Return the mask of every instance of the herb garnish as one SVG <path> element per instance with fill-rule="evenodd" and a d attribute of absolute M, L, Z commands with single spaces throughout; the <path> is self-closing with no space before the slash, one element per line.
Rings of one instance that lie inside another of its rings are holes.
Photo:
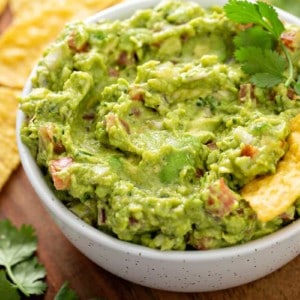
<path fill-rule="evenodd" d="M 236 48 L 235 53 L 236 60 L 242 63 L 242 70 L 251 76 L 249 81 L 259 87 L 272 87 L 284 81 L 285 86 L 290 87 L 293 83 L 296 92 L 300 93 L 300 81 L 295 83 L 294 76 L 294 69 L 289 51 L 282 41 L 281 36 L 285 29 L 284 25 L 280 20 L 276 11 L 272 6 L 264 2 L 258 1 L 254 3 L 241 0 L 230 0 L 224 7 L 227 17 L 231 20 L 240 24 L 249 25 L 249 27 L 245 26 L 245 30 L 239 32 L 235 38 L 234 43 Z M 287 76 L 284 75 L 287 69 Z"/>
<path fill-rule="evenodd" d="M 33 227 L 30 225 L 22 225 L 19 230 L 8 220 L 0 221 L 0 295 L 5 299 L 17 300 L 20 299 L 19 291 L 26 296 L 43 294 L 46 288 L 46 284 L 43 280 L 46 274 L 45 269 L 38 261 L 34 254 L 37 248 L 37 239 Z"/>

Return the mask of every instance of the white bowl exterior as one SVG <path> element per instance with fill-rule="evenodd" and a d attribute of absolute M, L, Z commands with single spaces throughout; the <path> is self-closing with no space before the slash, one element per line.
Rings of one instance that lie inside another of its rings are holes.
<path fill-rule="evenodd" d="M 246 244 L 222 249 L 203 251 L 160 251 L 121 241 L 105 234 L 85 223 L 68 210 L 54 195 L 50 188 L 46 184 L 40 171 L 26 146 L 22 142 L 19 134 L 24 118 L 24 114 L 18 110 L 17 123 L 17 139 L 22 165 L 32 185 L 46 208 L 52 216 L 62 231 L 75 247 L 97 264 L 110 272 L 127 280 L 146 286 L 159 289 L 184 292 L 194 292 L 218 290 L 236 286 L 253 281 L 270 273 L 282 266 L 300 254 L 300 220 L 268 236 Z M 107 18 L 112 19 L 126 18 L 139 8 L 151 7 L 159 2 L 158 0 L 131 1 L 100 12 L 86 21 L 93 22 L 99 19 Z M 289 22 L 300 25 L 299 19 L 285 12 L 279 10 L 281 17 Z M 222 5 L 228 2 L 221 0 L 209 1 L 197 0 L 203 7 L 215 4 Z M 31 89 L 31 82 L 29 78 L 22 94 L 27 95 Z"/>

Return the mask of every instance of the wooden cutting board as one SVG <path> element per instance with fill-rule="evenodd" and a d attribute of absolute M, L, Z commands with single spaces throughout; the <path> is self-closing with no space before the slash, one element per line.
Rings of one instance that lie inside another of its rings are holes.
<path fill-rule="evenodd" d="M 0 193 L 0 219 L 9 218 L 17 227 L 25 223 L 34 225 L 38 236 L 38 254 L 40 262 L 45 265 L 47 272 L 47 280 L 48 288 L 45 295 L 40 297 L 34 297 L 30 299 L 43 299 L 52 300 L 60 287 L 67 280 L 82 300 L 95 299 L 103 299 L 112 300 L 116 299 L 127 300 L 183 300 L 194 299 L 221 300 L 225 299 L 236 300 L 269 299 L 273 300 L 290 299 L 300 299 L 300 256 L 279 270 L 262 279 L 246 285 L 222 291 L 203 293 L 176 293 L 152 289 L 140 286 L 119 278 L 97 266 L 74 248 L 62 234 L 42 205 L 27 179 L 21 165 L 14 173 Z M 9 24 L 11 17 L 8 10 L 0 18 L 0 33 Z"/>

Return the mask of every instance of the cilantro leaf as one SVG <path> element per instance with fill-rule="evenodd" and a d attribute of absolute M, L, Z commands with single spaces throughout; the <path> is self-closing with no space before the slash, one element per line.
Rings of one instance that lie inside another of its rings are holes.
<path fill-rule="evenodd" d="M 235 55 L 236 59 L 240 62 L 243 63 L 242 68 L 245 72 L 251 75 L 258 73 L 267 73 L 281 78 L 282 81 L 283 77 L 283 73 L 286 67 L 286 63 L 285 59 L 276 52 L 270 49 L 263 49 L 256 47 L 244 47 L 236 50 Z"/>
<path fill-rule="evenodd" d="M 42 295 L 46 288 L 46 283 L 42 279 L 46 276 L 45 268 L 40 264 L 38 262 L 36 257 L 34 257 L 17 264 L 13 269 L 14 277 L 16 285 L 21 289 L 23 293 L 28 296 L 29 294 Z"/>
<path fill-rule="evenodd" d="M 253 84 L 259 87 L 266 88 L 272 87 L 278 84 L 282 81 L 282 76 L 274 75 L 276 74 L 264 73 L 257 73 L 251 77 L 250 80 Z"/>
<path fill-rule="evenodd" d="M 279 39 L 281 34 L 285 29 L 283 24 L 280 20 L 277 13 L 273 7 L 265 2 L 257 1 L 257 4 L 259 11 L 265 22 L 265 26 L 267 26 L 270 31 L 274 36 L 277 39 Z"/>
<path fill-rule="evenodd" d="M 273 36 L 262 28 L 257 26 L 253 27 L 250 27 L 243 31 L 240 31 L 234 39 L 234 44 L 236 48 L 249 47 L 251 46 L 256 47 L 267 49 L 267 48 L 272 49 L 274 46 L 274 40 Z"/>
<path fill-rule="evenodd" d="M 42 294 L 46 288 L 46 284 L 41 279 L 45 277 L 45 270 L 43 266 L 38 263 L 37 259 L 33 255 L 37 248 L 37 239 L 33 227 L 29 225 L 22 225 L 19 230 L 8 220 L 0 221 L 0 265 L 4 266 L 7 275 L 8 281 L 15 288 L 19 289 L 24 295 L 28 296 L 31 294 Z"/>
<path fill-rule="evenodd" d="M 244 64 L 242 66 L 243 71 L 251 75 L 251 82 L 262 87 L 271 87 L 279 83 L 285 79 L 285 87 L 289 87 L 294 81 L 294 68 L 291 56 L 287 48 L 282 42 L 280 38 L 282 33 L 285 29 L 284 25 L 280 20 L 276 11 L 272 6 L 262 1 L 252 2 L 241 0 L 231 0 L 223 7 L 228 18 L 232 21 L 243 24 L 251 24 L 253 28 L 249 28 L 237 34 L 234 41 L 236 47 L 235 56 L 238 61 Z M 287 78 L 284 75 L 286 68 L 288 72 Z M 295 85 L 298 90 L 300 86 Z M 276 51 L 273 50 L 276 45 Z"/>
<path fill-rule="evenodd" d="M 235 0 L 230 0 L 224 7 L 227 17 L 233 21 L 238 23 L 245 24 L 252 23 L 263 27 L 273 34 L 274 38 L 278 39 L 284 30 L 284 26 L 280 20 L 277 13 L 274 8 L 270 5 L 264 2 L 260 1 L 253 3 L 247 1 Z"/>
<path fill-rule="evenodd" d="M 63 285 L 58 292 L 54 299 L 55 300 L 79 300 L 79 298 L 77 294 L 72 289 L 68 287 L 68 283 L 67 282 L 63 284 Z"/>
<path fill-rule="evenodd" d="M 1 299 L 19 300 L 21 299 L 19 294 L 18 294 L 17 290 L 7 279 L 4 270 L 0 270 L 0 294 L 2 298 Z"/>
<path fill-rule="evenodd" d="M 260 24 L 262 23 L 262 18 L 257 5 L 256 4 L 245 1 L 234 0 L 230 0 L 224 7 L 224 10 L 228 18 L 233 21 L 238 23 L 245 24 L 251 23 Z"/>
<path fill-rule="evenodd" d="M 36 249 L 37 245 L 37 239 L 34 233 L 34 229 L 29 225 L 23 225 L 19 230 L 10 223 L 12 222 L 5 220 L 0 222 L 0 233 L 1 231 L 0 240 L 0 265 L 10 267 L 18 263 L 32 255 Z"/>

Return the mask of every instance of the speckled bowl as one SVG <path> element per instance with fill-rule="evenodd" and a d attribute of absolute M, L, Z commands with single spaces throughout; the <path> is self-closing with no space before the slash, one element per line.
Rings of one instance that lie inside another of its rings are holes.
<path fill-rule="evenodd" d="M 217 250 L 199 251 L 168 251 L 164 252 L 124 242 L 103 233 L 85 223 L 68 210 L 53 194 L 45 182 L 41 173 L 30 153 L 20 140 L 19 131 L 24 118 L 23 112 L 19 111 L 17 118 L 18 145 L 23 166 L 32 185 L 43 203 L 68 239 L 84 254 L 100 266 L 114 274 L 130 281 L 153 288 L 175 291 L 188 292 L 210 291 L 228 288 L 250 282 L 266 275 L 279 268 L 300 254 L 300 220 L 266 237 L 241 245 Z M 88 23 L 102 18 L 109 18 L 113 19 L 129 17 L 137 8 L 151 7 L 156 4 L 158 0 L 145 0 L 141 1 L 130 1 L 104 11 L 88 19 Z M 224 5 L 226 1 L 220 0 L 197 0 L 203 6 L 208 6 L 214 4 Z M 300 25 L 300 20 L 282 11 L 278 11 L 283 19 Z M 31 84 L 29 79 L 24 90 L 24 95 L 31 91 Z"/>

